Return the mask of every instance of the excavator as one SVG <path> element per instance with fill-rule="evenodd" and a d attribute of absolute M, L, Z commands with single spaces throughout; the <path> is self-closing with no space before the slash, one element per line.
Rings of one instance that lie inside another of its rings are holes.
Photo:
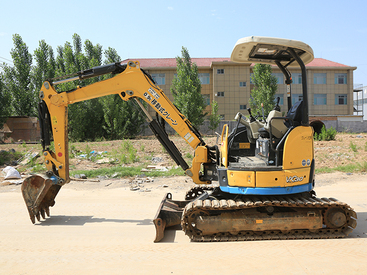
<path fill-rule="evenodd" d="M 50 207 L 54 206 L 56 197 L 62 186 L 69 182 L 68 129 L 68 105 L 78 102 L 108 95 L 115 94 L 125 101 L 131 100 L 144 112 L 148 124 L 153 133 L 174 160 L 197 185 L 187 192 L 184 201 L 173 200 L 171 192 L 165 195 L 153 220 L 156 230 L 155 242 L 162 240 L 166 228 L 178 225 L 192 241 L 233 241 L 287 239 L 341 238 L 347 236 L 357 226 L 357 215 L 349 205 L 334 198 L 318 198 L 314 190 L 315 184 L 315 163 L 313 137 L 313 128 L 309 125 L 306 65 L 314 59 L 311 46 L 299 41 L 279 38 L 252 36 L 239 39 L 235 45 L 231 55 L 231 61 L 241 63 L 262 63 L 277 66 L 283 72 L 287 86 L 288 111 L 284 117 L 279 106 L 279 99 L 267 117 L 260 120 L 254 117 L 248 108 L 249 116 L 238 113 L 235 118 L 236 126 L 230 130 L 228 124 L 224 125 L 220 137 L 220 146 L 210 146 L 205 143 L 199 132 L 175 106 L 158 86 L 153 79 L 140 65 L 139 61 L 130 61 L 126 64 L 117 63 L 100 66 L 60 78 L 45 80 L 39 93 L 40 102 L 38 107 L 44 160 L 47 171 L 44 176 L 32 175 L 24 180 L 21 189 L 32 223 L 40 221 L 50 215 Z M 195 151 L 191 166 L 185 161 L 176 145 L 170 140 L 161 121 L 152 117 L 143 105 L 148 105 L 186 141 Z M 91 78 L 113 73 L 112 78 L 68 91 L 57 91 L 56 86 L 61 83 Z M 302 87 L 303 99 L 291 105 L 291 93 L 290 86 L 292 82 L 290 67 L 300 68 L 302 75 Z M 54 141 L 54 151 L 49 148 L 52 140 Z"/>

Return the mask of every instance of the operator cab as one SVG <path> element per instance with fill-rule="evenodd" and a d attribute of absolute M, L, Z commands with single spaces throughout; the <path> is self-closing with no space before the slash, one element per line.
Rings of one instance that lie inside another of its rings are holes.
<path fill-rule="evenodd" d="M 254 117 L 249 109 L 250 119 L 239 113 L 236 115 L 237 125 L 229 137 L 228 142 L 228 167 L 253 169 L 255 167 L 274 166 L 280 169 L 282 164 L 283 148 L 286 138 L 292 129 L 300 125 L 308 125 L 307 83 L 305 65 L 312 61 L 314 57 L 312 48 L 308 45 L 299 41 L 285 39 L 253 36 L 239 39 L 231 53 L 231 61 L 241 63 L 263 63 L 277 66 L 283 72 L 287 86 L 287 102 L 288 108 L 287 115 L 283 117 L 279 107 L 279 98 L 273 110 L 269 114 L 265 121 L 260 121 Z M 298 102 L 291 106 L 291 91 L 290 86 L 292 82 L 291 74 L 287 67 L 300 67 L 302 74 L 302 86 L 303 100 Z M 246 142 L 246 138 L 251 145 L 246 148 L 250 150 L 239 150 L 241 143 L 241 139 Z M 244 127 L 247 131 L 246 135 L 243 129 Z"/>

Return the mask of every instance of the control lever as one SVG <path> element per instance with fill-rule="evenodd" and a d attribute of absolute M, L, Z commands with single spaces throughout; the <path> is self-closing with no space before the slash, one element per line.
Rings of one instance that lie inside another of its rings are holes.
<path fill-rule="evenodd" d="M 262 111 L 262 117 L 264 121 L 265 123 L 266 121 L 264 115 L 264 105 L 265 104 L 261 103 Z"/>
<path fill-rule="evenodd" d="M 280 108 L 279 104 L 280 100 L 280 97 L 277 97 L 276 105 L 275 106 L 273 110 L 281 112 L 279 111 L 281 111 Z"/>
<path fill-rule="evenodd" d="M 250 122 L 253 122 L 257 120 L 253 117 L 253 116 L 251 112 L 251 108 L 247 108 L 247 110 L 250 116 Z"/>

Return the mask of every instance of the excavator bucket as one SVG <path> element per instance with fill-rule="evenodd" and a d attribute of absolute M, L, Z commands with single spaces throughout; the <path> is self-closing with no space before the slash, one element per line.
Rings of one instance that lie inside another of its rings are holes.
<path fill-rule="evenodd" d="M 39 222 L 41 218 L 46 218 L 45 214 L 50 217 L 49 207 L 52 207 L 55 203 L 54 199 L 58 192 L 61 187 L 60 185 L 55 185 L 51 179 L 46 179 L 42 177 L 37 175 L 32 176 L 27 178 L 23 181 L 21 189 L 23 197 L 27 207 L 33 225 L 36 221 L 36 217 Z"/>
<path fill-rule="evenodd" d="M 172 193 L 167 193 L 164 197 L 159 207 L 153 222 L 155 226 L 156 230 L 156 236 L 154 242 L 158 242 L 162 240 L 164 236 L 164 232 L 166 228 L 181 224 L 182 213 L 184 208 L 190 201 L 176 201 L 172 200 Z"/>

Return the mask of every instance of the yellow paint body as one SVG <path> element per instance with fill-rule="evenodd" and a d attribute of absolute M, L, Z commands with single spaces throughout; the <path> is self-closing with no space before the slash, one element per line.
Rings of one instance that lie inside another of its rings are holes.
<path fill-rule="evenodd" d="M 311 163 L 314 158 L 313 129 L 309 126 L 298 126 L 290 132 L 284 144 L 283 159 L 283 165 L 282 170 L 277 171 L 268 167 L 270 171 L 249 171 L 228 169 L 227 173 L 229 186 L 250 187 L 288 187 L 306 184 L 310 182 Z M 222 148 L 222 155 L 225 155 L 227 148 Z M 226 140 L 225 135 L 221 140 Z"/>

